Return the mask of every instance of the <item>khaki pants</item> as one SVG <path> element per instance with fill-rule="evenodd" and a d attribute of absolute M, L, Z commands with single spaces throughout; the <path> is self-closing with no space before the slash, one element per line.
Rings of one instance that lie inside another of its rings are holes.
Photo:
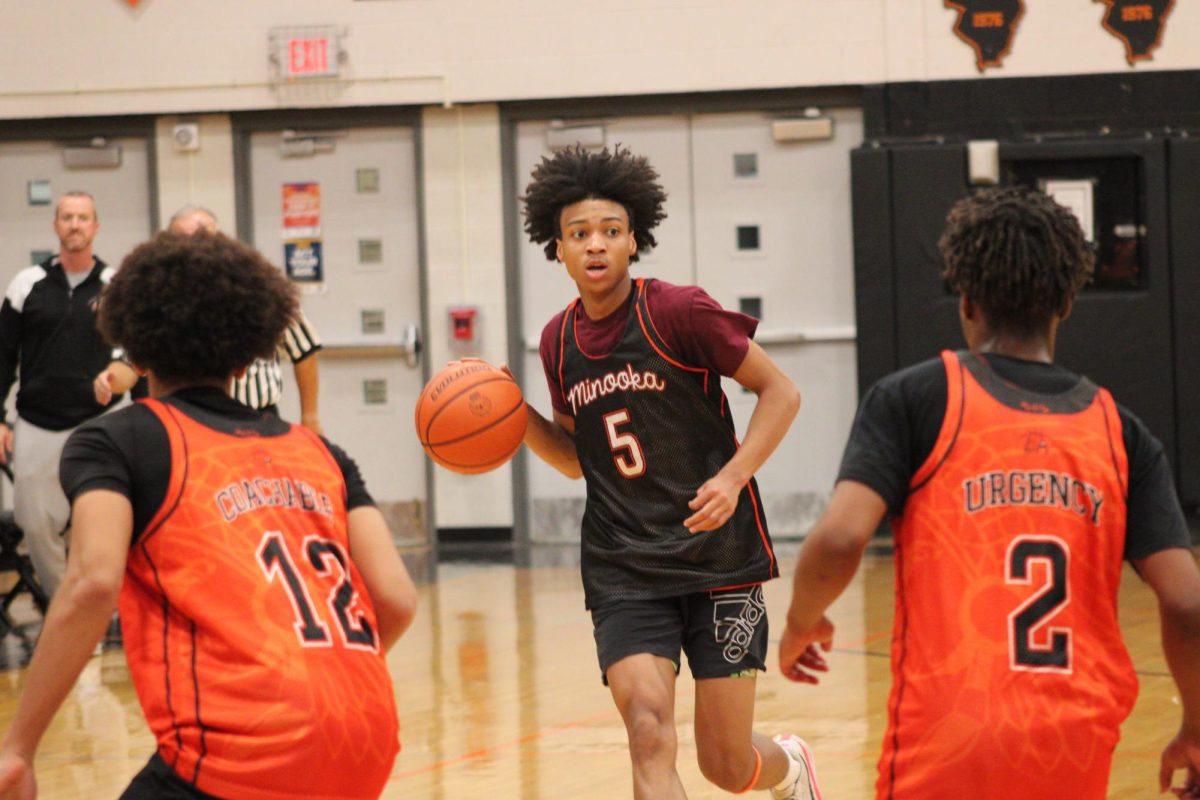
<path fill-rule="evenodd" d="M 65 530 L 70 516 L 69 504 L 59 482 L 58 467 L 63 448 L 73 429 L 62 431 L 48 431 L 18 418 L 14 429 L 13 474 L 13 501 L 14 521 L 24 532 L 24 541 L 39 581 L 48 596 L 52 596 L 61 582 L 65 572 L 66 544 Z"/>

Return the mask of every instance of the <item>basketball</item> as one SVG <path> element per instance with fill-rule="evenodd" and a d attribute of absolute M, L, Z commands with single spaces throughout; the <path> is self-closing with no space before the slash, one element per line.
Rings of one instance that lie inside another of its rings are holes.
<path fill-rule="evenodd" d="M 481 360 L 453 361 L 433 376 L 422 390 L 415 409 L 415 424 L 418 437 L 429 458 L 447 469 L 462 474 L 482 473 L 500 467 L 512 457 L 522 442 L 527 422 L 525 402 L 519 386 L 506 372 Z"/>

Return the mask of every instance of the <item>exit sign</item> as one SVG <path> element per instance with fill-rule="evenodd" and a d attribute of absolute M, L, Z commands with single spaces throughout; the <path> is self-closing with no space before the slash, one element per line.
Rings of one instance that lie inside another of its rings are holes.
<path fill-rule="evenodd" d="M 271 59 L 274 65 L 275 80 L 292 81 L 314 78 L 330 78 L 339 76 L 342 57 L 341 39 L 345 31 L 334 26 L 287 26 L 270 30 Z"/>

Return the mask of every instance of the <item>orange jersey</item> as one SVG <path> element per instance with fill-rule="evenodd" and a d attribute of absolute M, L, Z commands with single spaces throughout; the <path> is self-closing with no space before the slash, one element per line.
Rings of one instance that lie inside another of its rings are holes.
<path fill-rule="evenodd" d="M 892 800 L 956 798 L 1103 799 L 1119 727 L 1133 706 L 1138 684 L 1118 628 L 1117 596 L 1124 549 L 1128 469 L 1117 408 L 1108 392 L 1083 379 L 1070 393 L 1042 396 L 1004 383 L 979 356 L 946 352 L 942 356 L 948 379 L 948 406 L 934 451 L 913 477 L 903 515 L 895 521 L 897 586 L 889 718 L 879 770 L 877 797 Z"/>
<path fill-rule="evenodd" d="M 212 795 L 250 800 L 313 798 L 376 798 L 386 782 L 399 748 L 393 689 L 378 642 L 375 614 L 355 565 L 349 560 L 344 481 L 336 462 L 316 436 L 300 426 L 278 437 L 234 436 L 209 429 L 166 403 L 146 401 L 167 429 L 171 450 L 170 486 L 162 507 L 132 547 L 119 606 L 129 670 L 161 756 L 181 778 Z"/>

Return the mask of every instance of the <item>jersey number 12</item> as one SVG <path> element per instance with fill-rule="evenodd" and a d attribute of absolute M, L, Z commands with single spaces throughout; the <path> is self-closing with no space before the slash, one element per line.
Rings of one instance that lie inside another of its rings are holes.
<path fill-rule="evenodd" d="M 306 562 L 300 562 L 332 585 L 326 603 L 337 624 L 343 644 L 348 648 L 377 651 L 376 637 L 370 623 L 363 614 L 355 611 L 358 594 L 351 581 L 347 559 L 340 545 L 334 541 L 314 536 L 305 537 L 302 547 Z M 317 615 L 307 586 L 287 548 L 281 533 L 271 530 L 265 533 L 258 549 L 259 563 L 269 583 L 280 577 L 295 613 L 295 630 L 303 647 L 329 647 L 331 643 L 328 625 Z"/>

